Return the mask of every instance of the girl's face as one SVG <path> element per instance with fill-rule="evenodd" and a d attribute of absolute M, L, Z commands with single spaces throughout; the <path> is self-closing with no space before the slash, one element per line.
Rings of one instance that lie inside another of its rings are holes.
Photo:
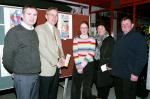
<path fill-rule="evenodd" d="M 86 35 L 84 34 L 88 34 L 88 29 L 89 31 L 87 24 L 83 23 L 80 25 L 80 30 L 81 34 Z"/>

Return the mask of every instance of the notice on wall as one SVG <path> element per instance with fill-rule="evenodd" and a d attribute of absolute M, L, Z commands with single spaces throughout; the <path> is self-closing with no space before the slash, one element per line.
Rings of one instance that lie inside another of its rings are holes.
<path fill-rule="evenodd" d="M 67 14 L 63 14 L 59 13 L 58 16 L 58 23 L 57 23 L 59 31 L 60 31 L 60 35 L 61 39 L 65 39 L 64 40 L 68 39 L 72 39 L 72 15 Z"/>
<path fill-rule="evenodd" d="M 4 10 L 4 18 L 7 20 L 4 20 L 5 28 L 5 35 L 7 33 L 9 29 L 19 24 L 20 24 L 21 20 L 22 11 L 21 8 L 13 8 L 5 7 Z"/>

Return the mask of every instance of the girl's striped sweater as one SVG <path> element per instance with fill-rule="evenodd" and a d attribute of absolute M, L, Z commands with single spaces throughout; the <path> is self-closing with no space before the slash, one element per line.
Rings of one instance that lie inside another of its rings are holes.
<path fill-rule="evenodd" d="M 87 39 L 83 39 L 79 37 L 75 37 L 77 38 L 74 38 L 73 43 L 73 55 L 76 67 L 77 66 L 82 66 L 84 68 L 86 64 L 84 63 L 92 62 L 93 60 L 93 59 L 95 52 L 95 43 L 96 45 L 95 40 L 93 37 L 88 37 Z"/>

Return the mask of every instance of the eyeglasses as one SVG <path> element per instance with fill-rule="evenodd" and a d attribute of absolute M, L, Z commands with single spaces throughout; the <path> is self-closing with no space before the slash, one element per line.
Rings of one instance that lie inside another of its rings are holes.
<path fill-rule="evenodd" d="M 80 29 L 88 29 L 88 27 L 80 27 Z"/>

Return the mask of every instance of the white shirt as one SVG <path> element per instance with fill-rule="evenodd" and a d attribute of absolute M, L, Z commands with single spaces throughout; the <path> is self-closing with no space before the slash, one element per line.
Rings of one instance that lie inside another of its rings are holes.
<path fill-rule="evenodd" d="M 53 30 L 54 25 L 53 27 L 50 23 L 46 22 L 50 28 L 51 32 L 54 33 Z"/>
<path fill-rule="evenodd" d="M 21 25 L 28 30 L 33 30 L 35 28 L 32 26 L 30 26 L 25 23 L 26 22 L 21 21 Z"/>

